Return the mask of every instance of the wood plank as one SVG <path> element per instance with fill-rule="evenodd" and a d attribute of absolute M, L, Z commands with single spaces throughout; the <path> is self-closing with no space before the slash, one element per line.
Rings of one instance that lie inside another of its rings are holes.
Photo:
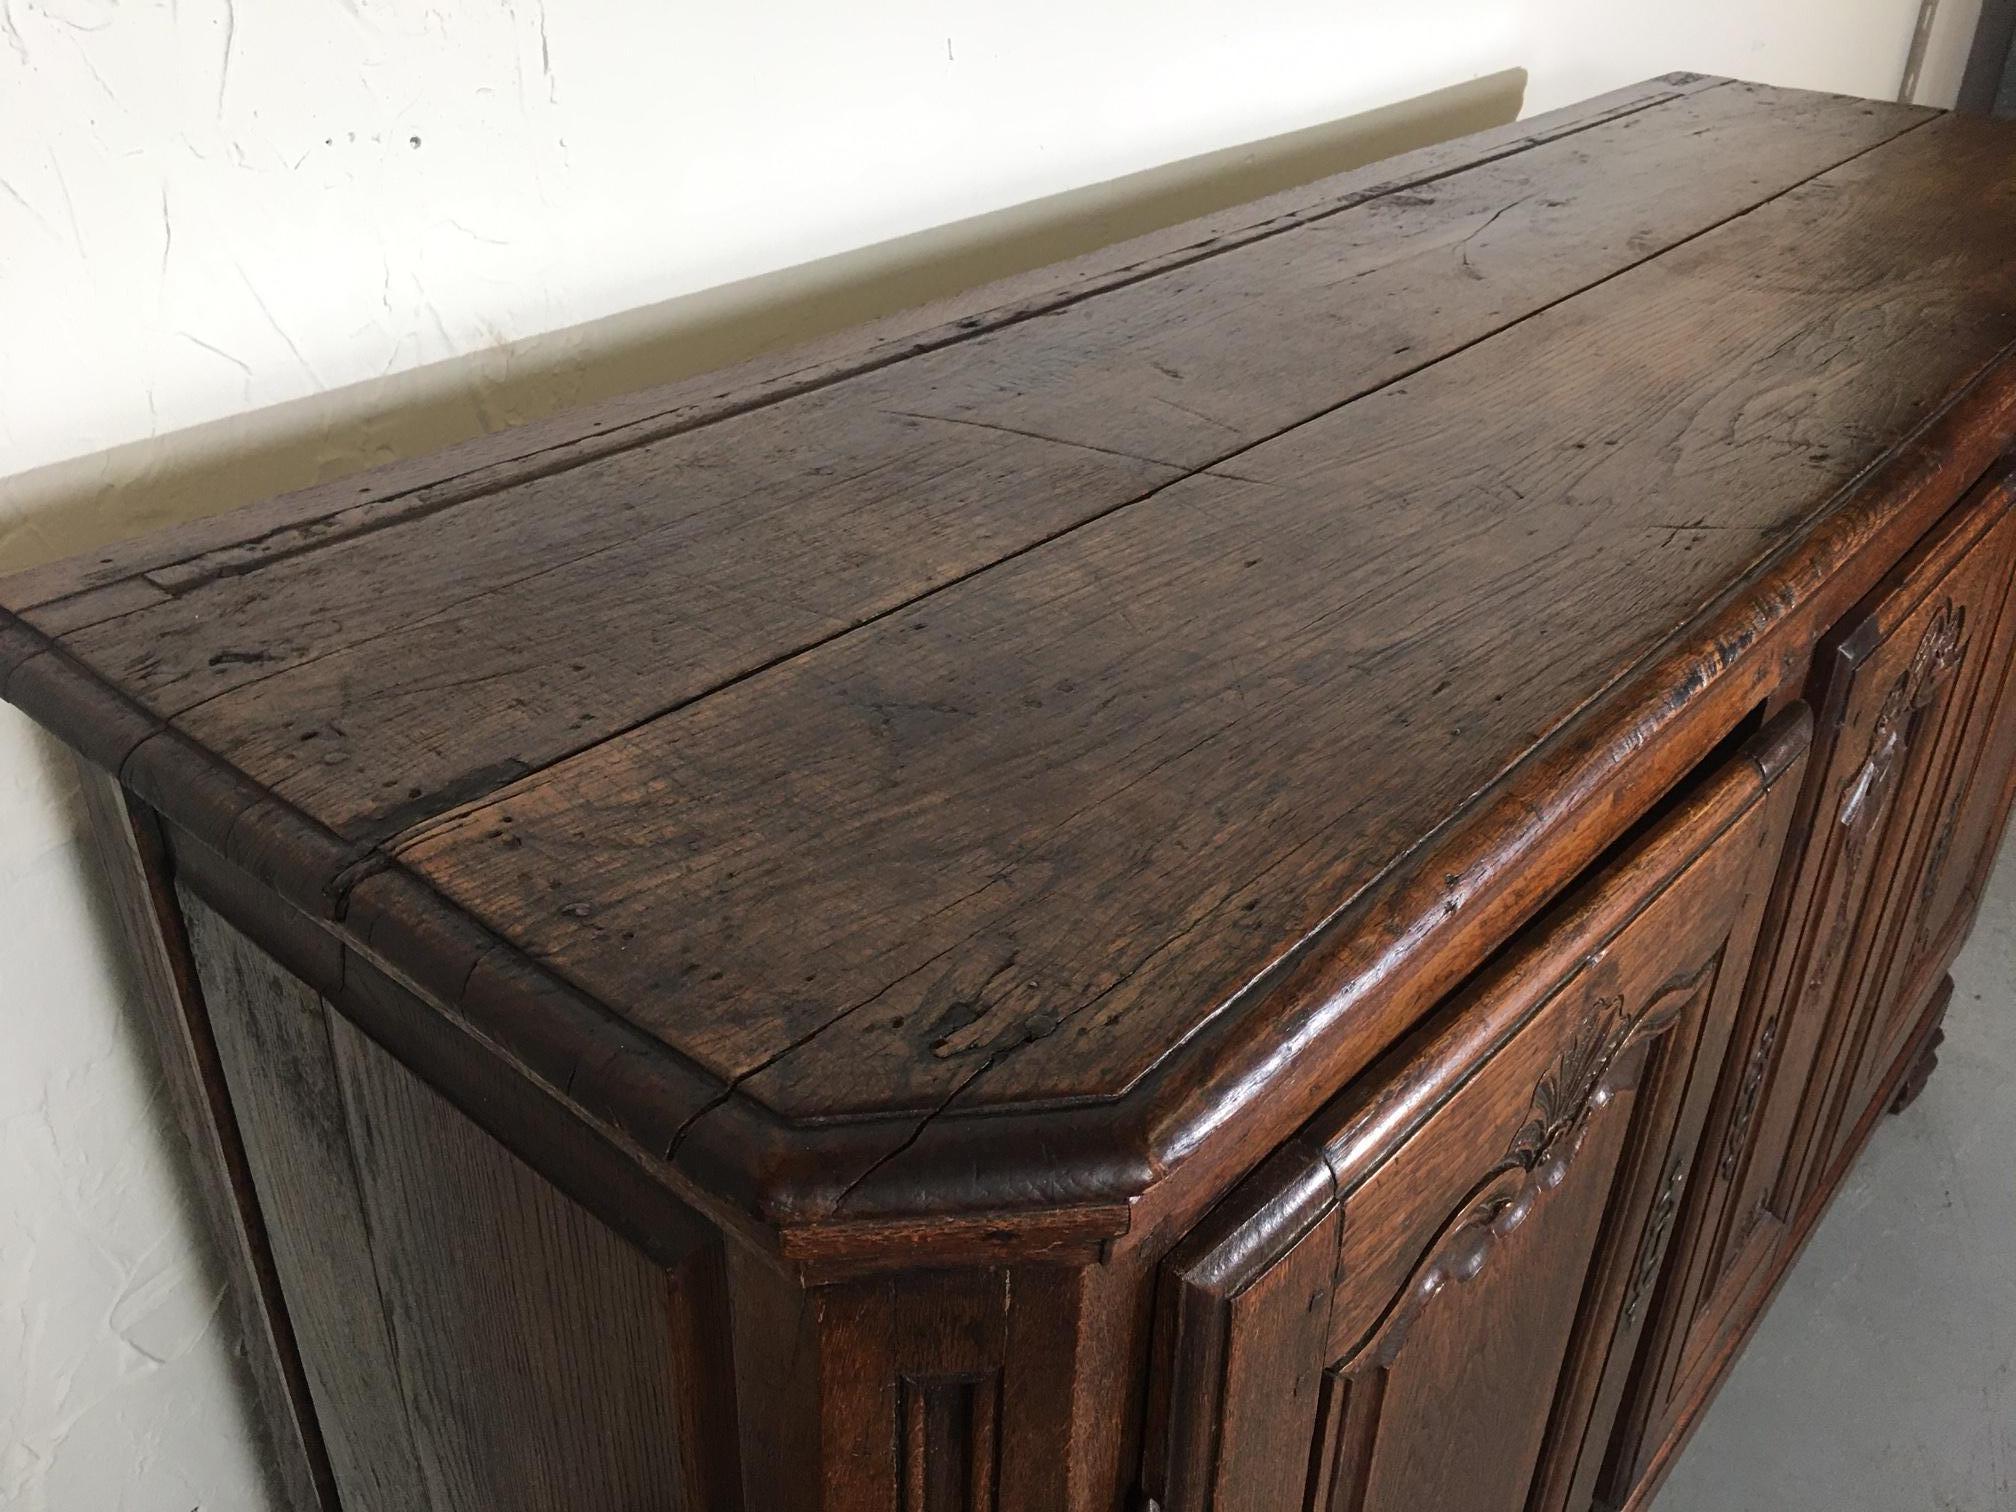
<path fill-rule="evenodd" d="M 113 779 L 80 761 L 81 783 L 115 911 L 140 977 L 140 998 L 156 1041 L 169 1105 L 189 1146 L 194 1183 L 229 1287 L 248 1373 L 262 1414 L 263 1440 L 290 1512 L 337 1512 L 336 1488 L 290 1317 L 282 1299 L 267 1220 L 255 1192 L 240 1125 L 224 1080 L 212 1021 L 193 958 L 187 925 L 174 893 L 156 818 L 132 803 Z"/>
<path fill-rule="evenodd" d="M 2006 136 L 1946 120 L 1889 145 L 1655 262 L 1240 458 L 1243 478 L 1198 478 L 570 761 L 402 848 L 404 859 L 447 895 L 573 981 L 784 1113 L 807 1117 L 1114 1095 L 1431 832 L 1814 520 L 1845 485 L 1912 432 L 1932 404 L 2016 337 L 2009 203 L 1969 197 L 2009 162 Z"/>
<path fill-rule="evenodd" d="M 721 1296 L 713 1248 L 698 1250 L 683 1265 L 663 1267 L 617 1238 L 488 1139 L 339 1017 L 328 1024 L 388 1322 L 399 1345 L 400 1393 L 410 1413 L 433 1512 L 536 1512 L 563 1506 L 705 1511 L 733 1506 L 732 1490 L 701 1478 L 734 1461 L 723 1450 L 733 1434 L 733 1402 L 721 1389 L 725 1358 L 673 1357 L 676 1339 L 720 1340 Z M 679 1435 L 698 1424 L 705 1436 L 697 1442 Z"/>
<path fill-rule="evenodd" d="M 184 890 L 180 898 L 211 1009 L 221 1059 L 244 1128 L 250 1169 L 268 1216 L 277 1274 L 293 1304 L 290 1311 L 344 1512 L 410 1512 L 431 1507 L 407 1415 L 396 1388 L 400 1372 L 372 1257 L 368 1222 L 353 1160 L 324 1005 L 313 991 L 248 944 L 207 906 Z"/>
<path fill-rule="evenodd" d="M 1918 112 L 1732 85 L 1667 103 L 1404 193 L 1394 194 L 823 391 L 249 573 L 182 584 L 175 599 L 69 635 L 67 646 L 201 742 L 346 838 L 367 841 L 491 789 L 1201 470 L 1637 263 L 1924 118 Z M 1744 173 L 1698 171 L 1710 159 L 1745 163 Z"/>
<path fill-rule="evenodd" d="M 726 1373 L 725 1286 L 716 1239 L 653 1258 L 618 1238 L 478 1130 L 199 900 L 184 893 L 197 958 L 214 1003 L 223 1066 L 248 1133 L 253 1178 L 273 1222 L 275 1256 L 344 1507 L 352 1512 L 538 1512 L 559 1505 L 731 1510 L 738 1495 L 733 1396 L 719 1385 Z"/>
<path fill-rule="evenodd" d="M 48 608 L 36 621 L 55 634 L 122 612 L 147 589 L 146 573 L 170 579 L 272 561 L 475 496 L 531 475 L 613 452 L 807 391 L 1177 266 L 1395 189 L 1414 185 L 1684 95 L 1720 87 L 1728 80 L 1674 72 L 1493 129 L 1439 143 L 1157 230 L 1058 263 L 999 279 L 782 351 L 764 353 L 725 370 L 700 374 L 279 496 L 265 503 L 193 521 L 89 554 L 0 576 L 0 603 L 17 610 Z"/>
<path fill-rule="evenodd" d="M 830 404 L 854 385 L 936 373 L 941 390 L 862 434 L 914 467 L 895 420 L 1090 467 L 1160 465 L 1184 478 L 991 565 L 725 687 L 527 783 L 552 855 L 534 855 L 483 803 L 381 855 L 374 843 L 418 814 L 503 783 L 524 766 L 505 712 L 479 766 L 433 791 L 372 745 L 356 776 L 318 728 L 289 731 L 302 789 L 277 797 L 241 753 L 223 759 L 20 619 L 0 620 L 7 693 L 165 809 L 183 832 L 488 1047 L 527 1083 L 497 1127 L 531 1129 L 524 1107 L 548 1096 L 714 1215 L 830 1275 L 910 1244 L 974 1259 L 1182 1226 L 1228 1170 L 1249 1166 L 1693 764 L 1750 703 L 1779 694 L 1798 654 L 1985 463 L 2016 409 L 2006 346 L 2005 199 L 1976 196 L 1974 222 L 1941 239 L 1877 201 L 1958 200 L 1959 173 L 1903 150 L 1934 134 L 1998 183 L 2007 159 L 1951 122 L 1925 128 L 1543 309 L 1227 459 L 1184 452 L 1208 426 L 1155 417 L 1096 363 L 1080 415 L 1034 350 L 1024 384 L 993 384 L 977 337 L 798 396 Z M 1285 255 L 1376 213 L 1422 255 L 1370 261 L 1352 294 L 1394 278 L 1433 314 L 1443 285 L 1510 285 L 1530 262 L 1580 255 L 1527 197 L 1435 221 L 1472 183 L 1466 170 L 1001 323 L 988 340 L 1049 323 L 1095 357 L 1107 315 L 1165 280 L 1199 325 L 1217 318 L 1204 284 L 1264 311 L 1269 288 L 1331 266 Z M 351 613 L 308 569 L 482 507 L 466 501 L 297 551 L 200 553 L 156 574 L 175 604 L 135 609 L 135 623 L 235 583 L 248 624 L 288 625 Z M 251 740 L 288 726 L 267 690 L 350 659 L 348 699 L 413 627 L 273 673 L 224 618 L 138 651 L 137 678 L 218 677 L 185 722 L 242 714 Z M 384 614 L 461 614 L 423 586 L 493 580 L 513 548 L 475 534 L 387 564 Z M 717 521 L 664 524 L 736 583 L 756 582 L 763 509 L 726 491 Z M 636 588 L 597 579 L 527 620 L 529 654 Z M 807 589 L 878 592 L 887 536 L 867 563 L 805 563 Z M 1740 94 L 1728 85 L 1579 130 L 1566 146 Z M 1728 165 L 1729 128 L 1701 131 L 1672 177 L 1686 185 Z M 534 519 L 532 575 L 569 570 L 564 536 Z M 491 697 L 447 668 L 424 717 Z M 1251 383 L 1212 368 L 1235 404 L 1279 381 L 1263 351 Z M 1293 321 L 1258 322 L 1296 366 L 1315 361 Z M 590 527 L 657 519 L 620 489 Z M 621 673 L 620 694 L 678 686 L 653 664 Z M 1188 338 L 1145 316 L 1117 351 Z M 1585 618 L 1605 621 L 1586 664 L 1549 637 L 1579 635 Z M 1869 116 L 1859 104 L 1788 94 L 1786 108 Z M 1529 601 L 1542 613 L 1494 641 L 1493 619 Z M 1421 729 L 1385 729 L 1405 701 L 1437 711 Z M 537 602 L 483 589 L 477 619 Z M 359 814 L 346 838 L 317 818 L 340 799 Z M 762 792 L 749 779 L 798 743 L 797 759 Z M 456 761 L 463 720 L 420 754 Z M 1658 153 L 1619 143 L 1617 179 Z M 689 567 L 661 540 L 633 555 Z M 1089 437 L 1159 443 L 1137 457 Z M 1027 1105 L 1012 1122 L 953 1115 Z M 634 790 L 600 789 L 633 761 Z M 1722 513 L 1666 516 L 1698 497 Z M 1502 580 L 1545 556 L 1533 585 Z"/>
<path fill-rule="evenodd" d="M 1143 1459 L 1143 1490 L 1160 1506 L 1179 1509 L 1209 1505 L 1227 1486 L 1251 1488 L 1246 1503 L 1292 1506 L 1309 1469 L 1307 1445 L 1319 1419 L 1319 1379 L 1323 1370 L 1340 1229 L 1334 1182 L 1320 1150 L 1297 1138 L 1282 1148 L 1179 1245 L 1164 1266 L 1158 1301 L 1150 1413 Z M 1292 1384 L 1286 1393 L 1278 1389 L 1283 1374 Z"/>

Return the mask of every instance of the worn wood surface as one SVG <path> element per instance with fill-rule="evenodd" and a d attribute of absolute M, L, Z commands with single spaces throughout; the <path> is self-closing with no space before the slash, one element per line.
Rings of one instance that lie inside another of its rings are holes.
<path fill-rule="evenodd" d="M 1897 402 L 1899 369 L 1932 358 L 1899 306 L 1950 299 L 1950 284 L 1909 292 L 1920 263 L 1972 216 L 1955 204 L 1942 223 L 1889 185 L 1857 195 L 1853 168 L 1827 194 L 1791 195 L 1658 263 L 1241 457 L 1242 478 L 1195 476 L 1141 504 L 555 767 L 399 849 L 416 871 L 601 999 L 619 1003 L 765 1103 L 803 1119 L 1081 1098 L 1120 1092 L 1220 1004 L 1200 982 L 1245 985 L 1630 665 L 1877 453 L 1843 436 L 1843 422 L 1896 436 L 1917 418 Z M 1854 330 L 1871 362 L 1775 411 L 1768 399 Z M 1872 218 L 1917 247 L 1906 258 L 1871 258 Z M 1912 173 L 1954 157 L 1950 143 L 1906 138 Z M 1811 289 L 1788 294 L 1764 270 L 1796 255 Z M 1458 428 L 1488 471 L 1449 455 Z M 598 880 L 615 853 L 627 853 L 619 886 Z M 669 910 L 685 927 L 653 937 Z"/>
<path fill-rule="evenodd" d="M 228 1286 L 245 1362 L 263 1420 L 266 1448 L 289 1512 L 338 1512 L 337 1491 L 325 1441 L 314 1411 L 302 1352 L 282 1299 L 273 1248 L 277 1239 L 255 1193 L 244 1135 L 224 1082 L 217 1040 L 181 913 L 176 904 L 158 821 L 150 811 L 134 805 L 107 776 L 85 765 L 80 776 L 110 895 L 139 980 L 140 1001 L 152 1031 L 168 1101 L 188 1146 L 194 1182 Z"/>
<path fill-rule="evenodd" d="M 1656 137 L 1633 116 L 1222 253 L 1206 262 L 606 461 L 485 495 L 480 510 L 450 510 L 240 575 L 179 581 L 173 601 L 75 632 L 65 642 L 161 716 L 347 838 L 371 840 L 609 737 L 1191 475 L 1212 473 L 1246 450 L 1657 253 L 1915 121 L 1853 102 L 1720 89 L 1664 106 Z M 1699 130 L 1750 167 L 1743 175 L 1687 175 L 1700 153 Z M 1612 165 L 1628 147 L 1639 171 L 1619 176 Z"/>
<path fill-rule="evenodd" d="M 705 1243 L 667 1263 L 643 1254 L 601 1226 L 478 1130 L 202 903 L 184 893 L 195 952 L 208 986 L 233 1107 L 247 1132 L 252 1175 L 274 1231 L 275 1258 L 344 1507 L 355 1512 L 538 1512 L 561 1506 L 722 1511 L 738 1504 L 734 1395 L 726 1383 L 726 1299 L 717 1243 Z"/>
<path fill-rule="evenodd" d="M 1504 126 L 1401 155 L 958 293 L 801 346 L 459 444 L 424 458 L 405 459 L 269 501 L 2 577 L 5 603 L 43 609 L 38 622 L 65 629 L 120 611 L 121 605 L 159 600 L 150 575 L 174 577 L 296 554 L 412 514 L 443 509 L 507 480 L 551 471 L 843 379 L 1202 259 L 1286 227 L 1627 114 L 1727 82 L 1698 74 L 1673 72 Z"/>
<path fill-rule="evenodd" d="M 269 1224 L 278 1278 L 294 1304 L 288 1308 L 345 1512 L 403 1512 L 431 1505 L 401 1393 L 395 1345 L 374 1265 L 370 1231 L 341 1100 L 329 1024 L 314 992 L 263 954 L 251 949 L 212 911 L 185 892 L 182 909 L 211 1002 L 214 1031 L 237 1119 L 248 1132 L 247 1156 Z"/>
<path fill-rule="evenodd" d="M 1586 1508 L 1670 1232 L 1680 1188 L 1705 1118 L 1800 777 L 1810 721 L 1797 709 L 1722 768 L 1487 974 L 1330 1107 L 1181 1245 L 1167 1264 L 1146 1486 L 1169 1512 L 1242 1509 Z"/>
<path fill-rule="evenodd" d="M 1872 582 L 2000 445 L 2016 395 L 2003 354 L 2016 337 L 2016 141 L 2005 129 L 1894 107 L 1688 77 L 1354 176 L 1004 289 L 942 322 L 905 318 L 852 342 L 367 480 L 0 586 L 5 692 L 151 800 L 187 835 L 522 1076 L 527 1107 L 563 1109 L 692 1201 L 737 1213 L 794 1257 L 842 1267 L 922 1245 L 968 1256 L 1093 1248 L 1134 1225 L 1180 1229 L 1597 854 L 1755 702 L 1797 683 L 1802 646 Z M 544 1118 L 486 1096 L 480 1115 L 525 1133 Z M 386 1041 L 426 1037 L 387 1013 Z"/>

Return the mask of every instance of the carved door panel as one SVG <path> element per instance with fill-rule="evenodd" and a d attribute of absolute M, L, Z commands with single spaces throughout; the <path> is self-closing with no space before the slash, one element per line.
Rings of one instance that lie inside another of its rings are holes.
<path fill-rule="evenodd" d="M 2010 657 L 2011 622 L 2001 612 L 2016 536 L 2006 474 L 1998 473 L 1961 506 L 1824 642 L 1816 659 L 1813 695 L 1819 714 L 1810 772 L 1764 933 L 1766 955 L 1754 971 L 1683 1215 L 1674 1254 L 1604 1494 L 1622 1503 L 1719 1370 L 1764 1296 L 1812 1191 L 1812 1171 L 1843 1144 L 1873 1094 L 1850 1070 L 1857 1047 L 1887 1045 L 1915 1024 L 1937 950 L 1950 950 L 1971 912 L 1968 878 L 1989 859 L 2002 823 L 2016 736 L 1999 697 L 1976 698 L 1977 685 L 1999 696 Z M 1886 942 L 1905 928 L 1896 909 L 1906 897 L 1926 901 L 1911 917 L 1932 922 L 1935 938 L 1913 974 Z M 1875 1025 L 1882 1004 L 1897 1029 Z"/>
<path fill-rule="evenodd" d="M 1876 942 L 1858 984 L 1857 1043 L 1848 1044 L 1829 1168 L 1850 1155 L 1852 1134 L 1865 1113 L 1886 1094 L 1893 1072 L 1918 1029 L 1927 1002 L 1971 925 L 1980 888 L 1998 845 L 2005 817 L 2011 719 L 2008 699 L 2012 625 L 2007 603 L 2016 562 L 2016 483 L 2005 466 L 1962 507 L 1984 522 L 1981 536 L 1939 594 L 1950 595 L 1952 617 L 1972 609 L 1974 625 L 1957 627 L 1961 667 L 1933 708 L 1920 713 L 1922 758 L 1895 803 L 1903 839 L 1870 935 Z"/>
<path fill-rule="evenodd" d="M 2009 651 L 2005 606 L 2016 556 L 2016 490 L 2006 463 L 1979 486 L 1822 649 L 1815 675 L 1828 678 L 1827 701 L 1840 707 L 1837 734 L 1819 786 L 1815 828 L 1832 823 L 1849 868 L 1863 872 L 1859 906 L 1827 919 L 1825 939 L 1840 969 L 1807 1093 L 1799 1202 L 1822 1199 L 1909 1037 L 1972 912 L 1964 880 L 1985 865 L 1999 836 L 2007 765 L 2003 691 Z"/>
<path fill-rule="evenodd" d="M 1679 802 L 1329 1107 L 1205 1220 L 1166 1262 L 1157 1328 L 1157 1380 L 1143 1481 L 1151 1503 L 1169 1512 L 1420 1512 L 1556 1512 L 1587 1507 L 1708 1109 L 1802 768 L 1809 728 L 1802 708 L 1782 720 Z"/>

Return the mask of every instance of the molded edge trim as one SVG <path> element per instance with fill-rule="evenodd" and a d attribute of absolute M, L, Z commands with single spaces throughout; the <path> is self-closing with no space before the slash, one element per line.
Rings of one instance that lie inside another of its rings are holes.
<path fill-rule="evenodd" d="M 891 1118 L 795 1126 L 728 1087 L 524 958 L 396 864 L 344 886 L 362 856 L 95 678 L 40 632 L 0 610 L 0 667 L 6 695 L 189 835 L 335 935 L 342 945 L 493 1046 L 530 1084 L 618 1143 L 675 1193 L 767 1237 L 785 1257 L 809 1264 L 864 1265 L 890 1244 L 973 1257 L 1085 1250 L 1131 1229 L 1138 1200 L 1183 1170 L 1249 1168 L 1450 990 L 1473 962 L 1549 900 L 1532 894 L 1530 859 L 1544 851 L 1578 871 L 1712 747 L 1738 714 L 1802 672 L 1805 645 L 1863 595 L 1992 463 L 2016 424 L 2016 368 L 2007 349 L 1765 565 L 1526 759 L 1488 794 L 1396 864 L 1381 883 L 1112 1102 L 991 1114 Z"/>
<path fill-rule="evenodd" d="M 0 691 L 187 834 L 331 933 L 348 950 L 466 1029 L 516 1071 L 530 1095 L 560 1104 L 663 1186 L 804 1266 L 847 1268 L 941 1257 L 990 1261 L 1017 1254 L 1087 1255 L 1141 1227 L 1143 1214 L 1185 1213 L 1266 1154 L 1454 987 L 1471 965 L 1551 900 L 1529 878 L 1542 852 L 1578 872 L 1711 748 L 1742 711 L 1804 674 L 1804 653 L 1992 464 L 2016 426 L 2016 366 L 2007 347 L 1742 582 L 1390 869 L 1381 880 L 1112 1101 L 988 1114 L 910 1115 L 819 1125 L 786 1122 L 518 954 L 404 869 L 343 842 L 107 686 L 26 621 L 0 610 Z"/>

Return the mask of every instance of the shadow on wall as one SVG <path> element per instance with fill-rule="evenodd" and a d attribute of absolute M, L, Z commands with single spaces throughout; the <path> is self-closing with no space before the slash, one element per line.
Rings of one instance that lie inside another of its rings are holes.
<path fill-rule="evenodd" d="M 1527 74 L 1516 68 L 1321 126 L 1205 155 L 512 344 L 96 453 L 0 480 L 0 572 L 31 566 L 547 416 L 575 406 L 717 369 L 1388 156 L 1515 120 L 1522 105 Z"/>

